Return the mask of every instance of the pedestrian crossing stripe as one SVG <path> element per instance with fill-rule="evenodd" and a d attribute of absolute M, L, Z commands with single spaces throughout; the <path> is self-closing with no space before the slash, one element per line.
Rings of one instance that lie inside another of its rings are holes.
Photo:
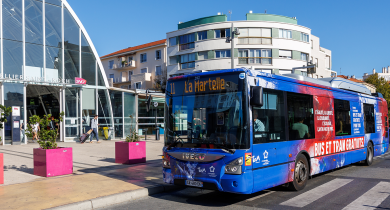
<path fill-rule="evenodd" d="M 354 201 L 344 208 L 342 209 L 345 210 L 372 210 L 377 208 L 390 194 L 390 183 L 388 182 L 380 182 L 368 191 Z"/>
<path fill-rule="evenodd" d="M 288 200 L 280 204 L 281 205 L 296 207 L 303 207 L 315 201 L 328 194 L 353 181 L 353 179 L 341 179 L 337 178 L 333 180 L 308 191 Z"/>

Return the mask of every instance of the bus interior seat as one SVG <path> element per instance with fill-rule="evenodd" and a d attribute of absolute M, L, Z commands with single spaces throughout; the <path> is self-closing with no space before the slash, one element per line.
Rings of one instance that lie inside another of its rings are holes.
<path fill-rule="evenodd" d="M 299 131 L 297 130 L 289 130 L 289 139 L 292 140 L 296 140 L 301 139 L 299 133 Z"/>

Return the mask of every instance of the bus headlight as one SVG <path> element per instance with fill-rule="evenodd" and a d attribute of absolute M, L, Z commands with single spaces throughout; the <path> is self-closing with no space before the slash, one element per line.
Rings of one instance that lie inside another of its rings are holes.
<path fill-rule="evenodd" d="M 171 168 L 170 163 L 170 159 L 167 153 L 163 153 L 162 162 L 163 169 L 164 168 Z"/>
<path fill-rule="evenodd" d="M 241 158 L 238 158 L 234 160 L 225 166 L 225 173 L 228 174 L 241 174 L 242 172 L 243 157 L 239 157 Z"/>

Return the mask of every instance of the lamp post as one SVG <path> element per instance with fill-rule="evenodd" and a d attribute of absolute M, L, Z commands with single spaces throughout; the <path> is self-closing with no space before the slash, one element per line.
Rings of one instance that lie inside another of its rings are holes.
<path fill-rule="evenodd" d="M 240 35 L 240 33 L 238 29 L 238 27 L 235 31 L 234 28 L 233 21 L 231 24 L 231 31 L 230 36 L 227 36 L 226 39 L 226 43 L 231 43 L 231 68 L 233 69 L 235 67 L 234 64 L 234 35 Z"/>

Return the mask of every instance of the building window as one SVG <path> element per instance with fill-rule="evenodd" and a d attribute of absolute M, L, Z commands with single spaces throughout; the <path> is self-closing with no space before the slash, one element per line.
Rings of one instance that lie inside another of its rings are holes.
<path fill-rule="evenodd" d="M 208 51 L 204 51 L 202 52 L 198 52 L 198 60 L 203 60 L 208 59 Z"/>
<path fill-rule="evenodd" d="M 284 58 L 291 59 L 292 57 L 292 51 L 290 50 L 279 50 L 279 58 Z"/>
<path fill-rule="evenodd" d="M 137 89 L 142 89 L 142 83 L 140 82 L 138 82 L 134 84 L 136 90 Z"/>
<path fill-rule="evenodd" d="M 193 33 L 191 34 L 190 34 L 179 36 L 179 43 L 180 45 L 179 50 L 184 50 L 191 49 L 195 47 L 194 40 L 195 42 L 195 34 Z"/>
<path fill-rule="evenodd" d="M 129 65 L 133 60 L 133 56 L 129 56 L 128 59 Z"/>
<path fill-rule="evenodd" d="M 180 65 L 181 69 L 194 68 L 195 66 L 195 53 L 190 53 L 192 54 L 188 54 L 180 55 Z"/>
<path fill-rule="evenodd" d="M 207 39 L 207 31 L 202 31 L 198 32 L 198 40 L 202 40 Z"/>
<path fill-rule="evenodd" d="M 128 89 L 131 89 L 131 85 L 128 85 Z"/>
<path fill-rule="evenodd" d="M 131 81 L 131 76 L 133 75 L 133 71 L 129 71 L 128 74 L 128 80 Z"/>
<path fill-rule="evenodd" d="M 309 35 L 305 33 L 302 33 L 301 31 L 301 35 L 300 40 L 305 42 L 309 42 Z"/>
<path fill-rule="evenodd" d="M 308 56 L 309 55 L 305 53 L 301 53 L 301 60 L 303 61 L 307 61 Z"/>
<path fill-rule="evenodd" d="M 279 69 L 279 74 L 283 75 L 284 74 L 291 74 L 292 72 L 292 70 L 284 69 Z"/>
<path fill-rule="evenodd" d="M 363 104 L 364 114 L 364 123 L 365 133 L 375 133 L 375 118 L 374 105 L 372 104 Z"/>
<path fill-rule="evenodd" d="M 115 78 L 114 74 L 109 74 L 109 78 L 115 79 L 113 78 Z"/>
<path fill-rule="evenodd" d="M 271 49 L 239 49 L 238 54 L 239 64 L 272 64 Z"/>
<path fill-rule="evenodd" d="M 109 63 L 109 69 L 113 69 L 114 61 L 115 60 L 110 60 Z"/>
<path fill-rule="evenodd" d="M 292 31 L 290 30 L 283 29 L 279 29 L 279 38 L 292 39 Z"/>
<path fill-rule="evenodd" d="M 315 138 L 314 118 L 313 105 L 313 96 L 309 95 L 300 94 L 294 93 L 287 93 L 287 104 L 288 116 L 289 134 L 290 140 L 306 139 L 310 139 Z"/>
<path fill-rule="evenodd" d="M 176 44 L 176 37 L 173 37 L 169 38 L 169 46 L 175 46 Z"/>
<path fill-rule="evenodd" d="M 147 62 L 147 53 L 142 53 L 144 54 L 140 54 L 140 61 L 141 63 L 146 62 Z"/>
<path fill-rule="evenodd" d="M 177 63 L 177 57 L 175 56 L 170 56 L 169 59 L 169 64 L 172 65 L 178 64 Z"/>
<path fill-rule="evenodd" d="M 224 58 L 232 56 L 230 55 L 230 50 L 216 50 L 215 53 L 215 57 L 218 58 Z"/>
<path fill-rule="evenodd" d="M 161 70 L 161 66 L 156 66 L 155 72 L 156 70 L 156 75 L 161 75 L 162 74 Z"/>
<path fill-rule="evenodd" d="M 156 50 L 155 53 L 156 60 L 162 59 L 161 58 L 161 50 Z"/>
<path fill-rule="evenodd" d="M 231 36 L 230 29 L 217 29 L 219 30 L 215 30 L 215 38 L 222 38 L 229 37 Z"/>
<path fill-rule="evenodd" d="M 141 71 L 141 73 L 148 73 L 147 68 L 143 68 L 139 71 Z"/>
<path fill-rule="evenodd" d="M 240 28 L 240 35 L 238 35 L 238 44 L 261 44 L 268 45 L 272 44 L 271 29 L 269 28 Z"/>

